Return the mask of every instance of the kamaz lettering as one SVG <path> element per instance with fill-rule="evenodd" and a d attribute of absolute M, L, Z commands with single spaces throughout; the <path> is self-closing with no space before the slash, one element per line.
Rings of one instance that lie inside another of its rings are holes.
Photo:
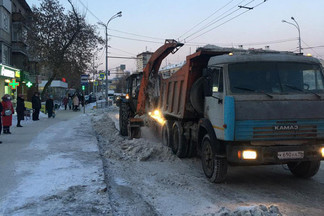
<path fill-rule="evenodd" d="M 299 128 L 299 126 L 297 125 L 276 125 L 275 127 L 274 125 L 274 129 L 275 131 L 290 130 L 298 130 Z"/>

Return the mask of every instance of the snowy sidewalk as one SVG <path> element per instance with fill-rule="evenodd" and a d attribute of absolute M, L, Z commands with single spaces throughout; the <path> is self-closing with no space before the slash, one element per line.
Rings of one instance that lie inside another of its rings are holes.
<path fill-rule="evenodd" d="M 102 168 L 102 162 L 98 153 L 97 142 L 95 135 L 92 129 L 89 117 L 79 112 L 76 113 L 68 110 L 63 110 L 58 113 L 57 118 L 53 119 L 43 118 L 39 121 L 27 124 L 22 128 L 17 128 L 13 127 L 12 134 L 0 137 L 3 142 L 0 146 L 0 215 L 109 215 L 110 211 L 109 200 L 106 192 Z"/>

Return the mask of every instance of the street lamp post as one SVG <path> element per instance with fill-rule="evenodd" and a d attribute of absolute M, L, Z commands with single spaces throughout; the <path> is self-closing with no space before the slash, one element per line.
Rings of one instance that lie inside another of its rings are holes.
<path fill-rule="evenodd" d="M 105 24 L 101 22 L 97 23 L 100 25 L 104 26 L 105 28 L 105 41 L 106 57 L 106 67 L 105 71 L 106 79 L 105 78 L 106 86 L 105 92 L 106 96 L 106 102 L 108 106 L 108 84 L 109 86 L 108 81 L 108 25 L 110 21 L 118 17 L 120 17 L 122 16 L 122 12 L 121 11 L 119 12 L 114 15 L 108 20 L 107 24 Z"/>
<path fill-rule="evenodd" d="M 292 25 L 296 27 L 298 31 L 298 36 L 299 34 L 298 38 L 299 42 L 299 53 L 301 53 L 301 48 L 302 50 L 301 45 L 301 39 L 300 32 L 300 28 L 297 22 L 294 18 L 295 17 L 291 17 L 291 18 L 295 23 L 296 24 L 286 21 L 287 20 L 282 20 L 282 22 Z"/>

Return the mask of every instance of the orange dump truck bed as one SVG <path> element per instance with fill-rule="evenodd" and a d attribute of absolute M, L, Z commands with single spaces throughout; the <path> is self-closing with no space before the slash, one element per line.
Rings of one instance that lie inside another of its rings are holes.
<path fill-rule="evenodd" d="M 195 81 L 202 76 L 203 69 L 206 68 L 210 57 L 227 53 L 229 52 L 224 51 L 224 52 L 205 50 L 201 50 L 191 55 L 187 56 L 186 60 L 186 64 L 170 77 L 166 79 L 162 79 L 161 92 L 160 99 L 159 103 L 163 114 L 166 118 L 167 117 L 182 119 L 191 119 L 196 118 L 198 114 L 195 111 L 193 107 L 190 102 L 190 90 Z"/>

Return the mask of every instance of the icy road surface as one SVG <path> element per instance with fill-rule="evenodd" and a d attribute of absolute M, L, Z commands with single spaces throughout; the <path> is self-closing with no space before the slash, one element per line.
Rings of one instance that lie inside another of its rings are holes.
<path fill-rule="evenodd" d="M 144 130 L 145 138 L 129 140 L 119 135 L 118 126 L 118 107 L 112 107 L 105 110 L 87 110 L 86 115 L 80 112 L 60 111 L 55 119 L 42 118 L 39 122 L 26 121 L 23 128 L 12 128 L 12 135 L 0 135 L 3 142 L 0 146 L 0 216 L 15 215 L 68 215 L 77 216 L 100 215 L 131 215 L 140 216 L 144 215 L 179 216 L 269 216 L 290 215 L 294 216 L 305 215 L 315 216 L 323 215 L 324 185 L 324 165 L 314 178 L 307 180 L 297 179 L 281 166 L 237 167 L 230 167 L 227 181 L 223 184 L 212 184 L 204 176 L 199 158 L 179 159 L 172 154 L 169 148 L 165 147 L 149 130 Z"/>
<path fill-rule="evenodd" d="M 105 176 L 109 187 L 108 191 L 112 201 L 112 210 L 114 215 L 183 215 L 187 216 L 196 215 L 232 215 L 257 216 L 265 215 L 317 216 L 324 215 L 324 167 L 323 163 L 318 174 L 311 179 L 297 179 L 285 167 L 281 166 L 229 167 L 228 179 L 222 184 L 212 184 L 205 177 L 201 167 L 200 158 L 180 159 L 174 156 L 168 148 L 162 145 L 160 141 L 152 136 L 149 130 L 143 130 L 145 138 L 129 140 L 120 136 L 118 129 L 118 108 L 112 108 L 107 112 L 92 113 L 92 121 L 99 140 L 100 151 L 103 157 Z"/>
<path fill-rule="evenodd" d="M 80 112 L 73 112 L 69 110 L 58 112 L 55 119 L 42 118 L 36 122 L 29 120 L 23 122 L 24 127 L 20 128 L 12 127 L 12 135 L 1 135 L 0 138 L 3 142 L 0 146 L 0 216 L 6 215 L 110 215 L 111 210 L 104 180 L 101 157 L 99 156 L 96 137 L 91 124 L 90 118 Z"/>

